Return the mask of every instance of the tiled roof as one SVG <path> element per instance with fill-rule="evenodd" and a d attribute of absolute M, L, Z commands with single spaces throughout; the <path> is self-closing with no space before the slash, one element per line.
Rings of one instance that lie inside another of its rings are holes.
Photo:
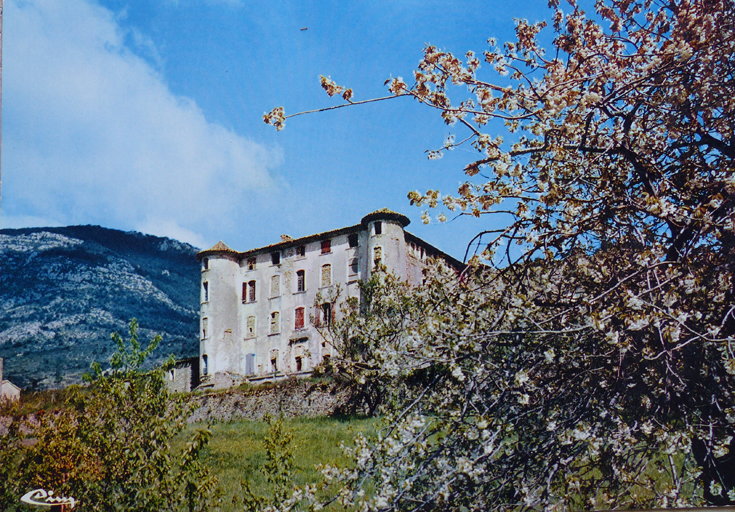
<path fill-rule="evenodd" d="M 367 225 L 371 221 L 380 219 L 391 220 L 398 222 L 405 228 L 410 223 L 410 219 L 406 216 L 397 212 L 395 212 L 386 208 L 383 208 L 370 213 L 361 219 L 361 223 L 363 226 Z"/>
<path fill-rule="evenodd" d="M 198 259 L 205 256 L 212 254 L 220 254 L 224 253 L 229 254 L 238 254 L 238 252 L 228 247 L 223 241 L 219 241 L 219 242 L 209 249 L 201 251 L 196 255 Z"/>
<path fill-rule="evenodd" d="M 222 242 L 224 241 L 220 241 L 214 246 L 208 250 L 211 251 L 233 251 L 227 245 Z"/>
<path fill-rule="evenodd" d="M 211 248 L 198 253 L 196 258 L 200 259 L 211 254 L 226 254 L 241 258 L 249 257 L 259 253 L 281 250 L 311 242 L 342 235 L 357 232 L 373 220 L 390 220 L 398 222 L 405 228 L 411 221 L 404 215 L 386 208 L 382 208 L 363 217 L 360 224 L 314 234 L 294 239 L 284 239 L 282 235 L 282 241 L 270 245 L 241 252 L 233 250 L 221 241 Z M 433 254 L 440 255 L 453 265 L 459 268 L 464 266 L 461 262 L 409 232 L 405 231 L 407 239 L 430 249 Z"/>

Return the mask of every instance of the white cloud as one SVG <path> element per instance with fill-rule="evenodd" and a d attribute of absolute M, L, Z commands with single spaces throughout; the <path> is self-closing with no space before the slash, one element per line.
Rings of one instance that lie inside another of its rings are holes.
<path fill-rule="evenodd" d="M 126 35 L 116 22 L 113 12 L 85 0 L 10 0 L 5 3 L 3 145 L 3 211 L 16 219 L 25 216 L 55 219 L 65 224 L 94 223 L 126 229 L 148 227 L 160 235 L 173 236 L 178 233 L 197 246 L 215 219 L 227 219 L 244 196 L 276 188 L 276 181 L 269 172 L 283 160 L 279 151 L 258 144 L 208 120 L 193 100 L 172 94 L 163 78 L 152 66 L 125 46 Z M 133 34 L 133 40 L 144 40 L 140 34 Z M 147 53 L 156 54 L 153 46 Z"/>
<path fill-rule="evenodd" d="M 206 249 L 210 247 L 203 237 L 196 233 L 180 226 L 176 222 L 168 220 L 150 220 L 134 226 L 134 230 L 158 236 L 164 236 L 175 239 L 182 242 L 188 243 L 200 249 Z"/>
<path fill-rule="evenodd" d="M 0 229 L 14 229 L 28 227 L 56 227 L 63 226 L 63 224 L 53 219 L 43 217 L 27 216 L 24 215 L 20 216 L 1 215 L 0 218 Z"/>

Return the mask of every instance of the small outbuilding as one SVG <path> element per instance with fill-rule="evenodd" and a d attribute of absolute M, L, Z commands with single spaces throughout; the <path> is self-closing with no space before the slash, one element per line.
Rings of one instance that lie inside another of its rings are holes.
<path fill-rule="evenodd" d="M 166 378 L 166 382 L 169 392 L 179 393 L 186 392 L 190 392 L 199 385 L 199 357 L 185 359 L 176 361 L 175 365 L 167 372 Z"/>
<path fill-rule="evenodd" d="M 15 401 L 19 400 L 21 389 L 9 381 L 3 379 L 3 360 L 4 359 L 0 358 L 0 401 Z"/>

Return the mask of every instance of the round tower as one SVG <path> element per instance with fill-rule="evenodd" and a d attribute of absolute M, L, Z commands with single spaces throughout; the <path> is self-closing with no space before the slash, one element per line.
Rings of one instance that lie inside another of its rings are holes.
<path fill-rule="evenodd" d="M 362 218 L 361 223 L 367 234 L 367 263 L 366 267 L 371 273 L 375 266 L 379 263 L 385 266 L 388 271 L 405 280 L 407 272 L 407 261 L 404 228 L 411 222 L 405 215 L 383 208 L 369 214 Z"/>
<path fill-rule="evenodd" d="M 204 384 L 208 381 L 212 381 L 216 375 L 226 372 L 238 373 L 240 355 L 238 341 L 241 337 L 238 318 L 240 299 L 240 270 L 238 253 L 220 241 L 210 249 L 199 252 L 196 258 L 201 262 L 200 313 L 200 381 Z"/>

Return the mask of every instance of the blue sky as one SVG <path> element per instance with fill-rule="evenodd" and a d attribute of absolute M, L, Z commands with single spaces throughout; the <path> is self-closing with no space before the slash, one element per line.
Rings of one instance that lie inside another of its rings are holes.
<path fill-rule="evenodd" d="M 489 227 L 486 220 L 463 218 L 447 223 L 421 224 L 421 209 L 408 205 L 408 190 L 454 192 L 464 177 L 461 170 L 475 155 L 470 148 L 460 148 L 435 161 L 427 160 L 425 150 L 440 148 L 447 133 L 463 134 L 460 127 L 444 125 L 437 113 L 406 98 L 290 119 L 281 133 L 263 123 L 261 116 L 277 105 L 288 113 L 338 104 L 321 90 L 317 77 L 322 74 L 354 90 L 355 101 L 388 94 L 383 81 L 393 76 L 411 77 L 426 43 L 463 55 L 467 50 L 484 51 L 488 37 L 511 40 L 514 16 L 535 21 L 549 16 L 545 1 L 383 1 L 117 0 L 5 0 L 3 47 L 2 227 L 16 227 L 91 224 L 176 238 L 206 248 L 221 240 L 240 251 L 277 242 L 281 233 L 296 237 L 358 223 L 363 215 L 385 206 L 411 217 L 410 231 L 460 259 L 472 235 Z"/>

